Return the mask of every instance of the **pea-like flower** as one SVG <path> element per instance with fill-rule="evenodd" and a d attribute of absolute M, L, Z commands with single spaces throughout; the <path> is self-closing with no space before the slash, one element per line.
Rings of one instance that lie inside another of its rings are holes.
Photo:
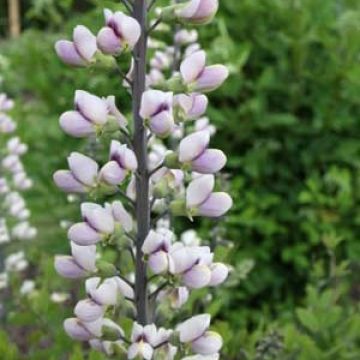
<path fill-rule="evenodd" d="M 83 222 L 77 223 L 70 227 L 68 233 L 68 238 L 72 241 L 81 246 L 86 246 L 95 244 L 110 237 L 114 233 L 115 227 L 115 222 L 112 214 L 108 209 L 93 203 L 81 203 L 81 213 L 83 218 Z"/>
<path fill-rule="evenodd" d="M 17 126 L 15 122 L 9 117 L 4 114 L 0 114 L 0 133 L 4 133 L 6 134 L 14 132 Z"/>
<path fill-rule="evenodd" d="M 10 154 L 19 156 L 24 154 L 27 152 L 28 148 L 26 144 L 22 143 L 19 137 L 14 137 L 7 141 L 7 149 Z"/>
<path fill-rule="evenodd" d="M 98 339 L 102 337 L 107 331 L 111 331 L 118 339 L 122 339 L 124 335 L 123 329 L 110 319 L 106 318 L 100 318 L 92 322 L 88 322 L 82 321 L 77 318 L 69 318 L 64 321 L 64 328 L 67 334 L 71 337 L 76 340 L 83 341 L 88 341 L 94 339 Z"/>
<path fill-rule="evenodd" d="M 82 90 L 77 90 L 75 93 L 75 111 L 68 111 L 61 115 L 60 120 L 60 125 L 64 132 L 75 137 L 85 137 L 97 133 L 107 122 L 109 113 L 107 104 L 105 100 Z"/>
<path fill-rule="evenodd" d="M 159 274 L 168 271 L 169 267 L 169 252 L 174 235 L 170 230 L 164 229 L 158 229 L 157 231 L 151 230 L 146 238 L 142 247 L 142 251 L 148 258 L 148 264 L 151 269 L 155 274 Z"/>
<path fill-rule="evenodd" d="M 158 301 L 163 303 L 166 300 L 168 300 L 171 307 L 171 308 L 175 309 L 179 309 L 188 301 L 189 295 L 189 290 L 188 288 L 184 286 L 179 286 L 181 287 L 171 288 L 165 291 L 160 292 L 157 298 Z"/>
<path fill-rule="evenodd" d="M 55 182 L 57 186 L 65 192 L 74 193 L 85 193 L 89 191 L 97 185 L 98 169 L 98 164 L 94 160 L 89 157 L 76 152 L 74 152 L 69 155 L 68 159 L 69 170 L 60 170 L 56 171 L 53 177 Z"/>
<path fill-rule="evenodd" d="M 176 11 L 176 15 L 179 20 L 187 24 L 191 24 L 200 25 L 209 23 L 214 17 L 218 9 L 219 5 L 218 0 L 190 0 L 179 7 Z"/>
<path fill-rule="evenodd" d="M 140 37 L 141 33 L 141 29 L 139 23 L 133 18 L 119 11 L 113 13 L 110 9 L 105 9 L 104 12 L 106 26 L 100 30 L 97 36 L 97 47 L 105 54 L 116 55 L 127 49 L 133 49 Z"/>
<path fill-rule="evenodd" d="M 105 182 L 110 185 L 114 185 L 115 186 L 121 184 L 127 175 L 131 172 L 136 170 L 138 165 L 136 157 L 134 152 L 127 147 L 127 145 L 123 144 L 116 140 L 112 140 L 111 144 L 109 161 L 103 166 L 99 174 L 101 180 Z"/>
<path fill-rule="evenodd" d="M 188 213 L 192 216 L 219 217 L 225 214 L 232 206 L 233 202 L 230 196 L 224 192 L 213 192 L 215 184 L 214 175 L 203 175 L 193 180 L 189 185 L 186 191 L 186 206 Z"/>
<path fill-rule="evenodd" d="M 116 280 L 113 278 L 109 278 L 101 282 L 101 278 L 97 277 L 93 277 L 86 280 L 85 286 L 88 299 L 85 299 L 78 302 L 74 310 L 74 312 L 78 319 L 85 322 L 91 322 L 103 317 L 105 311 L 107 306 L 112 306 L 116 304 L 117 300 L 118 288 Z"/>
<path fill-rule="evenodd" d="M 195 30 L 181 29 L 175 33 L 175 40 L 176 44 L 183 45 L 190 44 L 196 42 L 198 39 L 198 32 Z"/>
<path fill-rule="evenodd" d="M 216 127 L 210 123 L 210 121 L 208 117 L 202 117 L 195 121 L 195 131 L 200 131 L 205 130 L 209 132 L 210 136 L 214 135 L 216 132 Z"/>
<path fill-rule="evenodd" d="M 66 278 L 79 278 L 83 277 L 96 270 L 96 245 L 88 246 L 80 246 L 72 242 L 71 245 L 71 249 L 72 255 L 70 256 L 60 255 L 55 257 L 55 268 L 60 275 Z"/>
<path fill-rule="evenodd" d="M 175 248 L 175 245 L 170 253 L 172 268 L 169 270 L 175 275 L 179 275 L 183 284 L 191 289 L 198 289 L 209 285 L 211 278 L 211 270 L 209 266 L 212 264 L 213 258 L 213 254 L 211 252 L 209 247 L 185 247 L 181 244 L 177 243 Z"/>
<path fill-rule="evenodd" d="M 218 172 L 225 166 L 227 159 L 225 155 L 221 150 L 215 149 L 207 149 L 210 141 L 210 135 L 208 131 L 200 131 L 189 135 L 181 140 L 179 147 L 179 160 L 182 164 L 190 166 L 192 170 L 202 174 L 212 174 Z"/>
<path fill-rule="evenodd" d="M 90 30 L 84 26 L 79 25 L 74 28 L 73 34 L 73 41 L 63 40 L 56 42 L 55 49 L 58 55 L 63 62 L 69 65 L 76 66 L 85 66 L 90 64 L 94 60 L 94 56 L 97 50 L 96 37 L 92 34 Z"/>
<path fill-rule="evenodd" d="M 180 67 L 180 71 L 182 79 L 185 85 L 187 85 L 190 90 L 196 92 L 207 92 L 212 91 L 218 88 L 225 81 L 229 74 L 228 70 L 225 66 L 220 64 L 208 66 L 206 66 L 206 53 L 201 50 L 195 52 L 183 60 Z"/>
<path fill-rule="evenodd" d="M 153 355 L 154 350 L 152 344 L 155 342 L 157 333 L 156 332 L 156 327 L 154 324 L 145 326 L 144 327 L 135 322 L 133 326 L 132 332 L 131 339 L 132 344 L 130 346 L 128 350 L 128 359 L 133 359 L 139 357 L 147 360 L 151 360 Z"/>
<path fill-rule="evenodd" d="M 179 111 L 179 117 L 185 120 L 194 120 L 200 117 L 206 112 L 208 104 L 208 98 L 202 94 L 193 93 L 189 95 L 183 94 L 176 95 L 174 98 L 175 105 Z"/>
<path fill-rule="evenodd" d="M 148 121 L 149 129 L 155 134 L 159 136 L 164 137 L 168 136 L 174 128 L 173 105 L 173 92 L 164 92 L 157 90 L 148 90 L 143 93 L 140 111 L 140 115 L 144 120 Z"/>
<path fill-rule="evenodd" d="M 0 110 L 1 112 L 5 112 L 11 110 L 14 106 L 14 101 L 8 97 L 5 93 L 0 93 Z"/>
<path fill-rule="evenodd" d="M 172 330 L 167 330 L 163 328 L 157 329 L 155 325 L 153 324 L 142 326 L 135 322 L 133 326 L 131 338 L 131 344 L 128 350 L 128 359 L 133 359 L 139 357 L 146 360 L 150 360 L 153 358 L 154 350 L 164 346 L 168 343 L 169 339 L 172 334 Z M 174 350 L 172 349 L 170 354 L 175 355 Z M 168 358 L 172 359 L 173 357 Z"/>
<path fill-rule="evenodd" d="M 180 341 L 183 343 L 189 343 L 193 351 L 198 354 L 203 355 L 213 355 L 218 353 L 222 346 L 223 342 L 221 336 L 215 332 L 208 330 L 210 325 L 211 317 L 209 314 L 201 314 L 193 317 L 178 325 L 177 330 L 180 336 Z"/>
<path fill-rule="evenodd" d="M 181 359 L 182 360 L 219 360 L 220 356 L 219 354 L 207 355 L 201 355 L 197 354 L 199 355 L 187 356 L 186 357 Z"/>

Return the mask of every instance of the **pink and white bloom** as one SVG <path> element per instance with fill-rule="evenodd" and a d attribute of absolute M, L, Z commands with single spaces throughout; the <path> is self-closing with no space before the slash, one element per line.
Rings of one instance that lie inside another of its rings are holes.
<path fill-rule="evenodd" d="M 181 140 L 179 147 L 179 161 L 185 165 L 189 165 L 193 171 L 203 174 L 212 174 L 218 172 L 225 166 L 227 159 L 225 155 L 221 150 L 215 149 L 207 149 L 210 141 L 210 134 L 206 131 L 200 131 L 189 135 Z"/>
<path fill-rule="evenodd" d="M 14 106 L 14 101 L 8 97 L 5 93 L 0 93 L 0 110 L 1 112 L 5 112 L 11 110 Z"/>
<path fill-rule="evenodd" d="M 146 238 L 142 247 L 143 253 L 148 256 L 148 264 L 151 269 L 155 274 L 159 274 L 168 271 L 169 267 L 169 252 L 171 244 L 174 238 L 174 234 L 169 230 L 163 228 L 156 231 L 151 230 Z"/>
<path fill-rule="evenodd" d="M 114 201 L 113 203 L 109 204 L 105 204 L 105 208 L 111 213 L 114 219 L 115 223 L 115 229 L 118 230 L 122 230 L 125 232 L 129 232 L 134 229 L 133 228 L 133 221 L 132 217 L 126 210 L 120 201 Z"/>
<path fill-rule="evenodd" d="M 64 132 L 75 137 L 86 137 L 96 133 L 107 123 L 109 114 L 108 107 L 105 100 L 82 90 L 77 90 L 75 93 L 75 111 L 68 111 L 62 114 L 60 118 L 60 125 Z"/>
<path fill-rule="evenodd" d="M 150 66 L 153 68 L 162 71 L 160 70 L 165 70 L 169 68 L 171 63 L 172 58 L 170 57 L 168 53 L 161 51 L 156 51 L 153 57 L 150 62 Z"/>
<path fill-rule="evenodd" d="M 174 309 L 180 309 L 188 300 L 190 292 L 189 291 L 187 287 L 183 286 L 179 287 L 173 288 L 167 290 L 160 293 L 157 299 L 158 301 L 162 302 L 166 300 L 170 301 L 170 306 Z"/>
<path fill-rule="evenodd" d="M 210 121 L 208 117 L 202 117 L 195 121 L 195 131 L 201 131 L 205 130 L 209 132 L 210 136 L 214 135 L 216 133 L 216 129 L 214 125 L 210 124 Z"/>
<path fill-rule="evenodd" d="M 135 171 L 138 165 L 136 157 L 134 152 L 127 147 L 127 145 L 123 144 L 116 140 L 112 140 L 111 144 L 109 161 L 104 165 L 100 171 L 100 179 L 110 185 L 114 185 L 115 186 L 121 184 L 127 175 L 131 172 Z"/>
<path fill-rule="evenodd" d="M 89 191 L 97 185 L 98 169 L 98 164 L 91 158 L 81 154 L 77 152 L 74 152 L 69 155 L 68 159 L 69 170 L 59 170 L 55 172 L 53 177 L 55 182 L 57 186 L 65 192 L 74 193 L 85 193 Z"/>
<path fill-rule="evenodd" d="M 72 242 L 71 247 L 72 255 L 70 256 L 60 255 L 55 257 L 55 268 L 58 273 L 62 276 L 66 278 L 79 278 L 83 277 L 96 270 L 96 245 L 88 246 L 80 246 Z"/>
<path fill-rule="evenodd" d="M 220 355 L 219 354 L 205 355 L 201 355 L 197 354 L 199 355 L 188 356 L 184 358 L 180 359 L 183 360 L 218 360 L 220 359 Z"/>
<path fill-rule="evenodd" d="M 229 74 L 228 70 L 225 66 L 220 64 L 216 65 L 206 66 L 206 55 L 205 51 L 200 50 L 192 54 L 184 59 L 181 64 L 180 69 L 181 76 L 184 83 L 191 91 L 198 92 L 207 92 L 212 91 L 220 87 L 227 78 Z"/>
<path fill-rule="evenodd" d="M 73 41 L 63 40 L 56 42 L 55 49 L 58 55 L 63 62 L 69 65 L 76 66 L 84 66 L 88 65 L 94 61 L 94 56 L 97 51 L 96 38 L 89 29 L 81 25 L 75 27 L 73 34 Z"/>
<path fill-rule="evenodd" d="M 82 300 L 78 302 L 74 310 L 74 312 L 78 319 L 85 322 L 91 322 L 103 317 L 105 310 L 107 306 L 113 306 L 117 303 L 117 299 L 118 289 L 116 280 L 113 278 L 109 278 L 101 282 L 101 278 L 97 277 L 93 277 L 86 280 L 85 286 L 88 297 L 88 299 Z"/>
<path fill-rule="evenodd" d="M 143 119 L 148 121 L 149 127 L 151 131 L 155 134 L 159 136 L 164 137 L 168 136 L 174 128 L 173 105 L 173 92 L 164 92 L 157 90 L 148 90 L 143 93 L 140 111 L 140 115 Z"/>
<path fill-rule="evenodd" d="M 167 330 L 163 328 L 157 329 L 155 325 L 153 324 L 142 326 L 135 322 L 133 326 L 131 338 L 131 344 L 128 350 L 128 359 L 133 359 L 138 357 L 147 360 L 153 359 L 154 351 L 160 349 L 164 350 L 169 357 L 166 357 L 170 360 L 173 359 L 176 353 L 176 349 L 173 347 L 167 347 L 169 339 L 172 334 L 172 330 Z"/>
<path fill-rule="evenodd" d="M 118 338 L 121 339 L 124 335 L 123 329 L 111 320 L 107 318 L 100 318 L 94 321 L 90 322 L 84 322 L 77 318 L 69 318 L 64 321 L 64 328 L 67 334 L 71 337 L 76 340 L 83 341 L 87 341 L 98 338 L 102 337 L 103 333 L 106 328 L 110 329 L 113 333 L 117 334 Z"/>
<path fill-rule="evenodd" d="M 106 24 L 99 32 L 97 36 L 97 46 L 104 54 L 117 55 L 127 49 L 133 49 L 140 37 L 141 33 L 141 29 L 139 23 L 133 18 L 119 11 L 113 13 L 110 9 L 105 9 L 104 13 Z"/>
<path fill-rule="evenodd" d="M 186 206 L 189 212 L 193 216 L 219 217 L 225 214 L 232 206 L 233 202 L 230 196 L 224 192 L 213 192 L 215 185 L 214 175 L 203 175 L 193 180 L 189 185 L 186 191 Z"/>
<path fill-rule="evenodd" d="M 14 132 L 17 126 L 15 122 L 9 117 L 4 114 L 1 114 L 0 112 L 0 135 L 1 133 L 8 134 Z"/>
<path fill-rule="evenodd" d="M 203 115 L 206 112 L 208 104 L 208 99 L 205 95 L 193 93 L 189 95 L 183 94 L 176 95 L 174 98 L 175 106 L 177 106 L 180 111 L 180 116 L 187 120 L 192 120 L 197 119 Z"/>
<path fill-rule="evenodd" d="M 209 314 L 201 314 L 193 317 L 178 325 L 177 330 L 179 333 L 181 343 L 190 343 L 193 351 L 198 354 L 203 355 L 210 355 L 217 354 L 221 348 L 223 343 L 221 336 L 215 332 L 208 330 L 210 323 L 211 318 Z"/>
<path fill-rule="evenodd" d="M 9 139 L 7 143 L 7 149 L 10 154 L 19 156 L 24 154 L 27 152 L 28 148 L 26 144 L 22 143 L 19 137 L 14 137 L 10 139 Z"/>
<path fill-rule="evenodd" d="M 81 203 L 81 213 L 83 218 L 83 222 L 77 223 L 71 226 L 68 231 L 68 239 L 81 246 L 93 245 L 111 236 L 115 229 L 115 222 L 111 212 L 110 212 L 108 208 L 104 208 L 98 204 L 90 203 Z"/>
<path fill-rule="evenodd" d="M 176 243 L 172 248 L 170 252 L 171 263 L 171 273 L 180 276 L 182 283 L 187 287 L 191 289 L 197 289 L 202 288 L 210 284 L 212 273 L 210 266 L 212 265 L 213 257 L 214 256 L 209 247 L 205 246 L 193 247 L 184 247 L 182 243 Z"/>
<path fill-rule="evenodd" d="M 182 29 L 178 31 L 177 31 L 175 35 L 175 41 L 177 44 L 184 45 L 193 43 L 197 41 L 198 39 L 198 33 L 196 30 L 192 30 Z"/>
<path fill-rule="evenodd" d="M 132 343 L 128 349 L 128 359 L 134 359 L 137 357 L 147 360 L 151 360 L 153 356 L 154 350 L 153 345 L 157 338 L 157 333 L 156 326 L 153 324 L 145 326 L 144 327 L 135 322 L 133 326 L 131 338 Z"/>
<path fill-rule="evenodd" d="M 83 341 L 88 341 L 94 338 L 100 337 L 102 333 L 102 324 L 103 320 L 101 317 L 93 322 L 83 322 L 77 318 L 69 318 L 64 321 L 64 329 L 67 334 L 72 338 L 76 340 Z"/>
<path fill-rule="evenodd" d="M 176 11 L 176 15 L 179 20 L 187 24 L 191 24 L 200 25 L 209 23 L 214 17 L 218 9 L 219 5 L 218 0 L 191 0 L 181 5 Z"/>

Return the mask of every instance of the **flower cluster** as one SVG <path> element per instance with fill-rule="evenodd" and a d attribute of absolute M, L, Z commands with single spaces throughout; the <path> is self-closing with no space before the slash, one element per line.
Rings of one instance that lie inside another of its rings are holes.
<path fill-rule="evenodd" d="M 19 137 L 14 135 L 17 126 L 14 120 L 10 117 L 9 112 L 14 107 L 14 102 L 8 98 L 6 94 L 2 93 L 0 95 L 0 208 L 0 246 L 4 246 L 11 241 L 20 240 L 30 240 L 36 237 L 37 231 L 30 223 L 29 220 L 31 214 L 21 193 L 32 187 L 32 181 L 27 175 L 23 164 L 21 158 L 28 150 L 27 145 L 22 142 Z M 4 270 L 0 275 L 0 290 L 9 286 L 9 278 L 12 273 L 20 273 L 26 270 L 28 266 L 28 262 L 24 251 L 20 250 L 7 255 L 4 262 Z M 35 283 L 31 280 L 25 280 L 19 290 L 22 295 L 30 294 L 34 289 Z"/>
<path fill-rule="evenodd" d="M 80 300 L 74 308 L 74 317 L 64 320 L 65 331 L 74 339 L 89 342 L 90 346 L 109 355 L 126 354 L 128 359 L 173 359 L 194 360 L 219 359 L 222 342 L 221 336 L 210 329 L 210 314 L 196 315 L 175 326 L 171 318 L 158 317 L 165 302 L 178 311 L 187 302 L 192 291 L 207 287 L 217 287 L 228 278 L 229 267 L 215 259 L 214 251 L 190 231 L 178 239 L 173 230 L 173 221 L 182 216 L 191 220 L 195 217 L 220 218 L 228 212 L 232 205 L 232 198 L 218 186 L 217 175 L 226 165 L 227 158 L 223 152 L 210 146 L 211 138 L 216 132 L 206 115 L 209 100 L 205 94 L 218 88 L 228 78 L 228 69 L 222 64 L 209 65 L 205 53 L 197 42 L 198 34 L 196 30 L 181 29 L 177 24 L 171 47 L 149 36 L 156 30 L 170 31 L 167 23 L 203 25 L 212 20 L 218 8 L 218 0 L 191 0 L 155 10 L 156 19 L 148 24 L 146 18 L 152 11 L 153 1 L 149 5 L 123 0 L 123 4 L 129 13 L 104 9 L 105 23 L 96 36 L 86 27 L 79 25 L 74 29 L 72 41 L 61 40 L 56 43 L 56 52 L 63 62 L 71 66 L 94 67 L 104 65 L 119 74 L 132 99 L 132 120 L 125 117 L 126 109 L 118 109 L 115 96 L 102 97 L 80 89 L 75 92 L 74 110 L 66 111 L 60 118 L 60 126 L 67 135 L 78 138 L 95 139 L 108 146 L 109 155 L 105 160 L 101 155 L 73 152 L 67 157 L 68 169 L 57 171 L 54 175 L 55 184 L 66 193 L 77 193 L 90 198 L 81 204 L 81 221 L 73 223 L 68 227 L 71 255 L 56 256 L 55 269 L 64 278 L 85 278 L 86 299 Z M 123 315 L 133 320 L 131 333 L 127 333 L 120 325 Z M 127 71 L 122 71 L 118 59 L 126 53 L 131 55 Z M 111 249 L 116 259 L 106 256 L 104 249 Z"/>

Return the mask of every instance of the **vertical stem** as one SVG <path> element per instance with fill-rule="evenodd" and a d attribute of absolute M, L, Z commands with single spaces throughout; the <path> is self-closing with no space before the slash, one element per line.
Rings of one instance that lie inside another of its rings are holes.
<path fill-rule="evenodd" d="M 134 134 L 134 150 L 136 154 L 138 162 L 138 176 L 136 180 L 136 218 L 137 222 L 136 263 L 135 301 L 137 312 L 137 320 L 140 324 L 144 325 L 148 323 L 148 301 L 147 286 L 146 267 L 141 249 L 145 239 L 150 229 L 149 181 L 147 151 L 147 143 L 146 130 L 144 127 L 143 120 L 139 114 L 142 95 L 145 89 L 146 59 L 147 46 L 146 29 L 147 7 L 146 0 L 134 0 L 133 11 L 133 16 L 139 23 L 142 30 L 142 34 L 134 50 L 134 71 L 132 91 L 133 100 Z"/>
<path fill-rule="evenodd" d="M 15 38 L 19 36 L 21 31 L 20 18 L 20 5 L 19 0 L 8 0 L 8 6 L 9 26 L 9 31 L 10 37 Z"/>
<path fill-rule="evenodd" d="M 173 73 L 178 71 L 180 66 L 181 54 L 181 50 L 179 44 L 175 41 L 176 35 L 176 34 L 181 28 L 179 24 L 177 22 L 174 27 L 174 49 L 173 64 L 172 69 Z M 175 4 L 179 3 L 179 0 L 174 0 L 174 2 Z"/>

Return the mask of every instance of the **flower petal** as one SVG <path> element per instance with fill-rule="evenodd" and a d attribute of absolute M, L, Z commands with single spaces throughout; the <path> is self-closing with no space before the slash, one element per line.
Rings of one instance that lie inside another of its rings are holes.
<path fill-rule="evenodd" d="M 90 299 L 86 299 L 78 302 L 74 309 L 74 312 L 77 317 L 82 321 L 87 322 L 91 322 L 103 317 L 104 313 L 104 307 L 98 304 Z"/>
<path fill-rule="evenodd" d="M 196 353 L 204 355 L 210 355 L 215 354 L 219 352 L 223 344 L 223 341 L 221 336 L 215 332 L 211 331 L 207 331 L 204 335 L 192 342 L 192 350 Z"/>
<path fill-rule="evenodd" d="M 197 215 L 201 216 L 212 217 L 219 217 L 223 215 L 232 207 L 233 203 L 232 199 L 227 193 L 221 192 L 216 192 L 218 193 L 213 193 L 199 206 Z"/>
<path fill-rule="evenodd" d="M 206 54 L 203 50 L 195 52 L 186 58 L 185 58 L 181 64 L 180 68 L 180 72 L 183 79 L 186 84 L 190 84 L 196 81 L 197 79 L 204 70 L 206 62 Z"/>
<path fill-rule="evenodd" d="M 69 240 L 80 246 L 88 246 L 93 245 L 101 241 L 101 235 L 87 224 L 86 222 L 80 222 L 82 223 L 77 223 L 71 226 L 68 231 L 68 236 Z"/>
<path fill-rule="evenodd" d="M 56 271 L 62 276 L 66 278 L 69 278 L 74 279 L 83 277 L 86 275 L 86 271 L 78 265 L 72 256 L 56 256 L 55 259 L 55 263 L 54 263 Z"/>
<path fill-rule="evenodd" d="M 97 50 L 96 41 L 96 37 L 92 34 L 90 30 L 84 26 L 79 25 L 74 28 L 73 35 L 74 44 L 81 57 L 88 62 L 92 59 Z"/>
<path fill-rule="evenodd" d="M 225 166 L 227 159 L 226 155 L 220 150 L 216 149 L 206 149 L 203 153 L 192 162 L 192 170 L 202 174 L 211 174 L 216 173 L 222 169 Z"/>
<path fill-rule="evenodd" d="M 95 186 L 98 172 L 98 164 L 91 158 L 76 152 L 72 152 L 68 158 L 69 167 L 72 173 L 77 180 L 82 183 L 89 186 Z"/>
<path fill-rule="evenodd" d="M 78 264 L 84 269 L 90 272 L 92 272 L 96 270 L 96 247 L 95 245 L 85 246 L 80 246 L 73 242 L 71 242 L 71 247 L 72 255 L 76 262 Z"/>
<path fill-rule="evenodd" d="M 211 272 L 209 268 L 205 265 L 200 264 L 194 266 L 182 276 L 182 278 L 184 285 L 192 289 L 199 289 L 204 287 L 208 285 L 211 279 Z"/>
<path fill-rule="evenodd" d="M 74 66 L 82 66 L 86 65 L 86 63 L 82 57 L 79 54 L 73 42 L 65 40 L 61 40 L 56 42 L 55 47 L 56 52 L 60 59 L 66 64 Z"/>
<path fill-rule="evenodd" d="M 95 131 L 92 123 L 85 119 L 79 112 L 75 111 L 68 111 L 61 115 L 60 120 L 60 125 L 63 131 L 68 135 L 81 138 L 82 137 L 86 137 L 95 133 Z"/>
<path fill-rule="evenodd" d="M 54 173 L 53 177 L 54 181 L 59 188 L 66 192 L 73 193 L 86 193 L 87 191 L 86 187 L 80 182 L 76 179 L 75 178 L 71 172 L 67 170 L 59 170 Z"/>
<path fill-rule="evenodd" d="M 195 90 L 201 92 L 207 92 L 212 91 L 216 89 L 222 85 L 229 75 L 228 69 L 223 65 L 213 65 L 205 68 L 198 79 L 196 83 Z"/>
<path fill-rule="evenodd" d="M 108 120 L 108 108 L 106 102 L 102 99 L 85 91 L 81 90 L 77 90 L 75 93 L 75 105 L 78 111 L 87 119 L 95 124 L 104 125 Z"/>
<path fill-rule="evenodd" d="M 190 183 L 186 191 L 186 203 L 188 208 L 190 208 L 198 206 L 207 200 L 211 193 L 215 185 L 215 180 L 213 175 L 204 175 L 197 178 Z"/>
<path fill-rule="evenodd" d="M 183 343 L 191 342 L 203 335 L 210 326 L 211 316 L 208 314 L 201 314 L 203 315 L 198 315 L 191 318 L 187 320 L 181 324 L 177 327 L 177 331 L 179 331 L 180 335 L 180 341 Z"/>
<path fill-rule="evenodd" d="M 200 131 L 189 135 L 183 139 L 180 143 L 179 148 L 179 162 L 189 162 L 195 159 L 203 153 L 206 149 L 208 145 L 210 140 L 210 134 L 206 131 Z"/>

